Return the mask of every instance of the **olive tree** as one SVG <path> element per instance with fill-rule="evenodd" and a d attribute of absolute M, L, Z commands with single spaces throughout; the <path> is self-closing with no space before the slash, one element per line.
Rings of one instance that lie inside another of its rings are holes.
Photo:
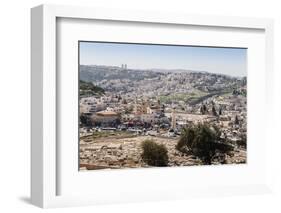
<path fill-rule="evenodd" d="M 213 157 L 217 154 L 226 154 L 234 148 L 229 144 L 222 138 L 220 137 L 221 133 L 217 127 L 211 127 L 207 124 L 197 124 L 183 129 L 181 136 L 176 146 L 176 149 L 184 153 L 192 154 L 196 156 L 202 160 L 206 164 L 211 164 Z"/>

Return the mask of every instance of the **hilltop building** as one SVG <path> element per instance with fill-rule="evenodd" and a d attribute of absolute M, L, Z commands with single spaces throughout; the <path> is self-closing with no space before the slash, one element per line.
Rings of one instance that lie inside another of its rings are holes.
<path fill-rule="evenodd" d="M 127 64 L 121 64 L 121 69 L 122 69 L 126 70 L 127 68 Z"/>

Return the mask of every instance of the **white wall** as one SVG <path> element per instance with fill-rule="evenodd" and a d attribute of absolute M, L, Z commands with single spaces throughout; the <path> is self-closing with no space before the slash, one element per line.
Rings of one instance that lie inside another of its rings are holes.
<path fill-rule="evenodd" d="M 0 190 L 0 206 L 1 212 L 21 211 L 36 212 L 40 210 L 28 204 L 30 161 L 29 153 L 30 145 L 30 114 L 29 110 L 30 104 L 30 40 L 30 8 L 43 3 L 69 4 L 76 5 L 78 1 L 70 0 L 43 1 L 33 0 L 9 0 L 1 2 L 0 13 L 1 17 L 0 48 L 1 58 L 0 65 L 1 117 L 0 115 L 1 125 L 0 153 L 1 161 Z M 263 17 L 275 18 L 275 70 L 276 74 L 275 83 L 276 90 L 275 95 L 276 101 L 275 109 L 281 109 L 281 89 L 281 64 L 279 59 L 281 54 L 281 7 L 278 0 L 210 0 L 196 0 L 192 1 L 186 0 L 172 0 L 168 1 L 160 0 L 141 0 L 137 1 L 129 0 L 105 0 L 101 1 L 93 0 L 80 0 L 78 5 L 85 6 L 96 6 L 129 9 L 182 12 L 194 14 L 208 14 L 242 16 Z M 279 149 L 281 149 L 281 140 L 277 133 L 281 126 L 278 121 L 281 113 L 276 110 L 275 119 L 276 127 L 273 131 L 276 140 L 273 142 L 274 160 L 273 168 L 279 168 L 275 172 L 275 191 L 273 195 L 250 196 L 244 197 L 206 198 L 172 202 L 119 205 L 88 207 L 68 209 L 69 212 L 83 211 L 100 212 L 142 212 L 146 211 L 165 212 L 179 211 L 184 212 L 257 212 L 276 212 L 281 210 L 281 186 L 280 182 L 281 178 Z M 61 209 L 51 210 L 59 213 Z"/>

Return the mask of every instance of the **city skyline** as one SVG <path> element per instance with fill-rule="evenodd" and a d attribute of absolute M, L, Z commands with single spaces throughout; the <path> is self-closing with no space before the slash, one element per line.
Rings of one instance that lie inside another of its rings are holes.
<path fill-rule="evenodd" d="M 206 47 L 193 46 L 189 46 L 149 44 L 110 43 L 106 42 L 86 42 L 79 42 L 80 60 L 80 65 L 94 65 L 117 66 L 121 66 L 121 64 L 127 64 L 128 68 L 133 69 L 173 69 L 171 70 L 181 69 L 198 71 L 202 71 L 239 77 L 247 76 L 247 49 L 243 48 Z"/>

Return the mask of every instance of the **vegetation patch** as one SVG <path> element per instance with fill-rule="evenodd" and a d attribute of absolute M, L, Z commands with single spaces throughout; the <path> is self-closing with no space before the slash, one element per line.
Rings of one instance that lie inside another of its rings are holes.
<path fill-rule="evenodd" d="M 182 101 L 187 102 L 191 100 L 199 98 L 205 95 L 206 95 L 206 93 L 199 91 L 201 92 L 197 91 L 199 92 L 188 93 L 184 93 L 172 94 L 165 96 L 163 96 L 163 95 L 159 97 L 159 100 L 164 103 L 167 103 L 175 101 Z"/>
<path fill-rule="evenodd" d="M 207 124 L 198 124 L 183 129 L 181 137 L 176 146 L 176 149 L 184 153 L 189 153 L 194 155 L 202 160 L 206 164 L 210 165 L 214 159 L 214 157 L 219 155 L 224 156 L 234 149 L 233 148 L 232 145 L 228 143 L 225 139 L 221 138 L 221 132 L 215 127 L 211 127 Z"/>
<path fill-rule="evenodd" d="M 163 167 L 168 165 L 168 153 L 167 149 L 164 145 L 160 144 L 158 144 L 152 140 L 146 140 L 142 142 L 142 152 L 141 156 L 144 162 L 151 166 Z"/>
<path fill-rule="evenodd" d="M 105 92 L 103 88 L 96 86 L 90 82 L 87 82 L 80 80 L 80 96 L 86 96 L 101 95 L 105 93 L 103 92 Z"/>

